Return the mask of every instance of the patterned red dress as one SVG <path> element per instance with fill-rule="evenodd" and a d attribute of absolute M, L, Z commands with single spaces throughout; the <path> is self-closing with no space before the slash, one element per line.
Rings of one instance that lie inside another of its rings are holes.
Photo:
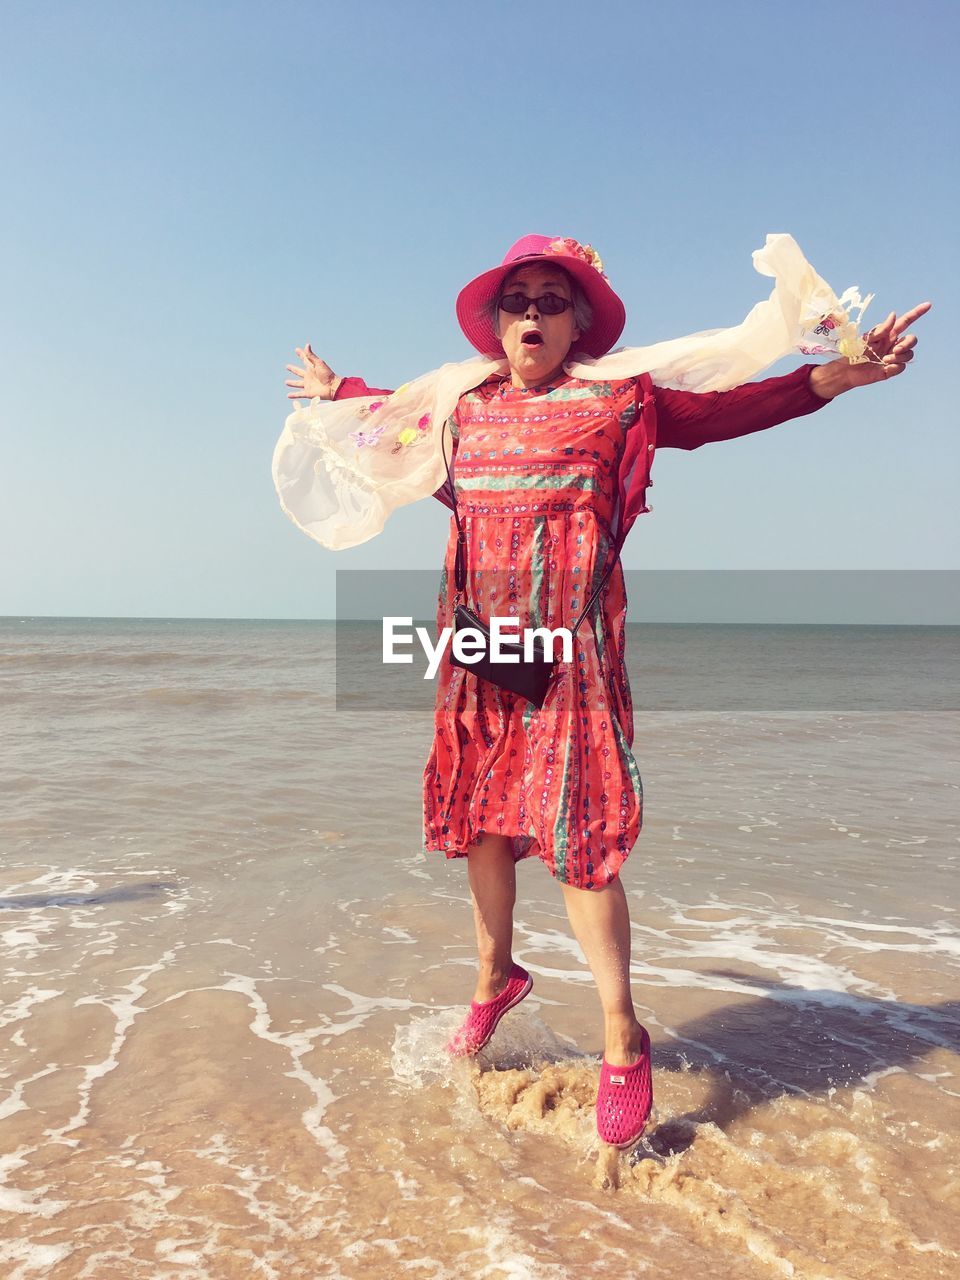
<path fill-rule="evenodd" d="M 596 605 L 575 634 L 571 663 L 559 662 L 542 709 L 479 678 L 471 671 L 442 662 L 437 679 L 434 738 L 423 779 L 424 849 L 462 858 L 483 831 L 511 838 L 515 859 L 538 855 L 558 882 L 586 889 L 600 888 L 616 878 L 640 833 L 643 805 L 642 780 L 632 749 L 634 724 L 625 650 L 626 592 L 618 560 Z M 462 397 L 452 419 L 457 499 L 467 538 L 468 601 L 482 616 L 515 616 L 520 626 L 573 627 L 601 578 L 616 532 L 626 438 L 635 416 L 635 378 L 609 384 L 565 376 L 537 388 L 514 388 L 508 379 L 492 379 Z M 647 477 L 654 446 L 692 448 L 711 440 L 731 438 L 813 411 L 828 403 L 809 390 L 809 364 L 791 374 L 723 392 L 692 393 L 656 388 L 656 438 L 644 448 Z M 452 624 L 456 528 L 452 519 L 436 614 L 438 629 Z M 349 379 L 337 394 L 379 394 L 357 379 Z"/>

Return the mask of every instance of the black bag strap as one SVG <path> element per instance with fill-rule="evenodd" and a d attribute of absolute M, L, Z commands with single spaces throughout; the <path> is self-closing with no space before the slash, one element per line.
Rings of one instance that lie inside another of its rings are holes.
<path fill-rule="evenodd" d="M 448 477 L 457 531 L 457 547 L 455 555 L 454 580 L 456 595 L 455 604 L 466 594 L 467 567 L 466 562 L 466 535 L 461 522 L 453 477 L 445 446 L 445 436 L 448 425 L 445 421 L 441 434 L 441 445 Z M 571 635 L 575 636 L 580 624 L 588 617 L 603 589 L 619 557 L 619 553 L 614 544 L 611 531 L 607 530 L 609 540 L 608 553 L 608 564 L 598 585 L 571 631 Z M 635 424 L 640 412 L 641 383 L 637 378 L 634 400 L 634 417 L 630 426 Z M 613 552 L 612 560 L 610 556 L 611 548 Z"/>
<path fill-rule="evenodd" d="M 460 519 L 459 510 L 453 478 L 445 446 L 445 438 L 448 422 L 444 422 L 441 434 L 441 445 L 448 477 L 454 516 L 457 529 L 457 545 L 454 570 L 455 588 L 457 597 L 464 596 L 466 583 L 466 536 Z"/>

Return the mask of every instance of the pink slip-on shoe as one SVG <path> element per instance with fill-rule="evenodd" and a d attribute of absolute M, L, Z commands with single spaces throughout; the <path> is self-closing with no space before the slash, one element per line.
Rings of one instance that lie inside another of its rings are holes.
<path fill-rule="evenodd" d="M 620 1148 L 629 1147 L 641 1137 L 652 1107 L 651 1053 L 649 1035 L 644 1027 L 641 1056 L 638 1062 L 627 1067 L 610 1066 L 604 1057 L 602 1062 L 596 1108 L 597 1133 L 605 1143 Z"/>
<path fill-rule="evenodd" d="M 534 985 L 532 979 L 526 970 L 514 962 L 505 988 L 491 1001 L 479 1002 L 473 1001 L 466 1019 L 447 1045 L 448 1052 L 455 1057 L 469 1056 L 476 1053 L 488 1043 L 503 1015 L 527 996 Z"/>

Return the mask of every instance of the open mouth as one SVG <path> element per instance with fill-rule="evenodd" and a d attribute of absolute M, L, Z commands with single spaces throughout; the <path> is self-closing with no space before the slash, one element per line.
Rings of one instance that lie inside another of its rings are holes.
<path fill-rule="evenodd" d="M 530 330 L 522 336 L 522 344 L 528 346 L 539 346 L 543 345 L 543 336 L 538 330 Z"/>

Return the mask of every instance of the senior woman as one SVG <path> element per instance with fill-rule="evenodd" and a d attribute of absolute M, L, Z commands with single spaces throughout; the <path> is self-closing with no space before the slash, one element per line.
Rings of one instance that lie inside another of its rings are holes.
<path fill-rule="evenodd" d="M 806 262 L 790 237 L 770 237 L 757 269 L 778 278 L 775 294 L 736 328 L 610 353 L 624 326 L 625 312 L 592 248 L 568 238 L 527 235 L 461 291 L 455 310 L 465 337 L 488 360 L 447 367 L 395 393 L 336 375 L 308 346 L 296 349 L 303 365 L 289 364 L 288 399 L 310 399 L 312 416 L 298 408 L 276 450 L 273 473 L 284 508 L 301 527 L 328 547 L 351 545 L 377 532 L 392 505 L 432 492 L 462 519 L 469 601 L 483 616 L 507 616 L 523 627 L 571 627 L 596 589 L 603 588 L 576 635 L 571 662 L 558 662 L 542 707 L 451 662 L 441 667 L 436 688 L 434 741 L 423 775 L 424 848 L 467 859 L 480 970 L 468 1015 L 448 1047 L 454 1055 L 475 1054 L 489 1041 L 501 1017 L 529 993 L 533 980 L 512 956 L 517 860 L 537 855 L 560 884 L 570 922 L 595 978 L 604 1020 L 604 1049 L 597 1100 L 597 1130 L 603 1141 L 625 1148 L 641 1137 L 652 1105 L 649 1035 L 636 1016 L 630 988 L 630 919 L 620 873 L 642 826 L 642 781 L 632 752 L 633 712 L 625 656 L 626 596 L 618 551 L 636 515 L 650 509 L 645 500 L 655 448 L 689 448 L 741 436 L 819 410 L 840 393 L 902 373 L 917 341 L 905 331 L 931 304 L 889 317 L 862 340 L 848 314 L 854 290 L 839 300 Z M 840 358 L 754 383 L 742 381 L 791 349 L 820 353 L 840 348 Z M 436 617 L 439 629 L 452 624 L 457 527 L 452 521 Z M 455 465 L 454 488 L 438 483 L 447 427 Z M 353 421 L 338 419 L 328 405 L 358 400 Z"/>

